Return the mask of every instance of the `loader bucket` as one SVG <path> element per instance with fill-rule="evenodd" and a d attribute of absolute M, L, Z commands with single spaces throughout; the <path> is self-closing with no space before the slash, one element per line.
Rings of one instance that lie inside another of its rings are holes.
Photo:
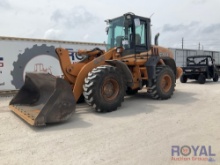
<path fill-rule="evenodd" d="M 71 86 L 66 80 L 59 78 L 54 77 L 53 75 L 42 73 L 27 73 L 25 79 L 25 83 L 9 104 L 9 108 L 19 116 L 31 125 L 36 126 L 42 126 L 48 123 L 55 123 L 65 121 L 71 117 L 75 110 L 75 102 Z"/>

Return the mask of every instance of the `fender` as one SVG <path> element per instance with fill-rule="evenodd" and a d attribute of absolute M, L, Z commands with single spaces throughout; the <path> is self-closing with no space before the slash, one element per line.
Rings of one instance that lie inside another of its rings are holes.
<path fill-rule="evenodd" d="M 134 86 L 133 85 L 133 77 L 131 72 L 126 64 L 118 60 L 106 60 L 105 62 L 110 64 L 111 65 L 116 67 L 124 74 L 127 86 L 130 87 Z"/>
<path fill-rule="evenodd" d="M 160 57 L 158 56 L 151 56 L 148 60 L 145 65 L 147 69 L 148 77 L 150 83 L 151 81 L 152 80 L 156 77 L 156 68 L 158 61 L 159 63 Z"/>
<path fill-rule="evenodd" d="M 165 58 L 161 58 L 167 66 L 168 66 L 173 70 L 175 77 L 177 73 L 177 71 L 176 64 L 174 60 L 175 59 L 169 58 L 163 57 Z"/>
<path fill-rule="evenodd" d="M 161 60 L 163 60 L 164 64 L 170 67 L 173 71 L 175 76 L 176 76 L 176 64 L 174 60 L 174 59 L 167 57 L 161 58 L 158 56 L 151 56 L 147 62 L 146 63 L 147 70 L 149 79 L 154 79 L 156 75 L 156 69 L 155 69 L 157 65 L 157 63 Z"/>

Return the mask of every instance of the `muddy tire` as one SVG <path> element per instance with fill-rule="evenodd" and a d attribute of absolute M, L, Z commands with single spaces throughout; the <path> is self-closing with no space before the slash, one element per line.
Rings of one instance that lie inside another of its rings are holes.
<path fill-rule="evenodd" d="M 85 78 L 83 89 L 84 90 L 83 94 L 85 98 L 85 101 L 90 105 L 94 107 L 97 112 L 110 112 L 115 110 L 120 106 L 124 99 L 125 91 L 124 83 L 123 78 L 120 73 L 118 69 L 115 67 L 107 65 L 104 65 L 99 67 L 95 68 L 90 72 L 89 73 L 87 78 Z"/>
<path fill-rule="evenodd" d="M 214 82 L 218 82 L 219 77 L 217 73 L 216 72 L 213 78 L 213 80 Z"/>
<path fill-rule="evenodd" d="M 198 78 L 198 82 L 201 84 L 205 84 L 206 80 L 206 79 L 205 75 L 201 74 L 200 74 Z"/>
<path fill-rule="evenodd" d="M 152 86 L 148 89 L 148 92 L 153 99 L 158 99 L 165 100 L 170 98 L 173 94 L 175 86 L 175 76 L 172 70 L 168 67 L 157 67 L 156 70 L 156 78 L 152 81 L 154 81 Z"/>
<path fill-rule="evenodd" d="M 182 83 L 186 83 L 188 79 L 187 76 L 183 74 L 180 79 L 181 84 Z"/>

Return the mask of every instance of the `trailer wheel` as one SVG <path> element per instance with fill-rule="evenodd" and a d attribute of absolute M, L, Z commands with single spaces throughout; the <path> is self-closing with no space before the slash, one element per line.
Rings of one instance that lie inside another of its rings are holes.
<path fill-rule="evenodd" d="M 175 86 L 175 76 L 172 70 L 168 67 L 157 67 L 156 70 L 156 77 L 152 86 L 148 89 L 148 93 L 150 93 L 151 97 L 155 99 L 160 99 L 162 100 L 169 99 L 173 94 Z"/>
<path fill-rule="evenodd" d="M 187 76 L 183 74 L 180 79 L 181 84 L 182 83 L 186 83 L 188 79 Z"/>
<path fill-rule="evenodd" d="M 115 67 L 107 65 L 104 65 L 93 69 L 88 75 L 84 82 L 83 89 L 84 90 L 83 94 L 87 103 L 93 106 L 97 112 L 110 112 L 115 110 L 120 106 L 124 99 L 125 92 L 125 88 L 123 78 L 120 73 L 118 69 Z"/>
<path fill-rule="evenodd" d="M 200 74 L 198 78 L 198 82 L 201 84 L 204 84 L 206 82 L 206 78 L 205 75 L 201 74 Z"/>
<path fill-rule="evenodd" d="M 214 82 L 218 82 L 219 77 L 217 73 L 215 73 L 213 79 Z"/>

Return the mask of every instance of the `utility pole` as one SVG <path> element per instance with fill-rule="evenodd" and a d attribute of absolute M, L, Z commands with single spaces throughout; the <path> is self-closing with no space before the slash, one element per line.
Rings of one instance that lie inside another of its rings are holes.
<path fill-rule="evenodd" d="M 185 66 L 184 61 L 185 63 L 184 56 L 183 46 L 184 44 L 184 38 L 182 38 L 182 51 L 183 55 L 182 53 L 183 57 L 183 66 Z"/>
<path fill-rule="evenodd" d="M 199 51 L 200 49 L 200 41 L 199 43 Z"/>
<path fill-rule="evenodd" d="M 183 50 L 184 39 L 183 37 L 182 40 L 182 48 Z"/>

